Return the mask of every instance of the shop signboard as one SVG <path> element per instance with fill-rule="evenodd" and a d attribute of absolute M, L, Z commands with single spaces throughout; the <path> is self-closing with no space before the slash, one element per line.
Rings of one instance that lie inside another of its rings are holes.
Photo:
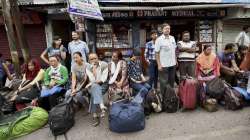
<path fill-rule="evenodd" d="M 210 18 L 225 17 L 226 15 L 226 10 L 224 9 L 212 9 L 210 10 L 177 10 L 169 11 L 171 10 L 161 11 L 147 10 L 129 11 L 105 11 L 102 13 L 104 18 L 126 18 L 162 18 L 181 17 L 198 17 L 202 18 L 203 17 Z"/>
<path fill-rule="evenodd" d="M 99 20 L 103 20 L 102 14 L 99 7 L 98 2 L 97 0 L 69 0 L 68 11 L 70 14 L 82 16 L 86 18 L 96 19 Z"/>
<path fill-rule="evenodd" d="M 166 3 L 181 3 L 179 2 L 184 3 L 202 3 L 200 2 L 205 3 L 218 3 L 222 1 L 223 0 L 205 0 L 207 1 L 201 0 L 97 0 L 100 2 L 113 2 L 111 3 L 120 2 L 148 2 L 161 3 L 165 2 Z"/>

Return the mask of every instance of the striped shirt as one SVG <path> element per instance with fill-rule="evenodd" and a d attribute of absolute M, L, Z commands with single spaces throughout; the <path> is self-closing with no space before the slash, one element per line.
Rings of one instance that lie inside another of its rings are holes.
<path fill-rule="evenodd" d="M 180 61 L 195 61 L 195 57 L 196 53 L 183 52 L 179 52 L 178 59 Z M 186 42 L 180 41 L 179 41 L 177 45 L 179 49 L 180 48 L 192 48 L 196 47 L 196 43 L 193 41 Z"/>
<path fill-rule="evenodd" d="M 154 41 L 150 41 L 146 43 L 145 49 L 144 56 L 147 61 L 152 60 L 156 60 L 155 55 L 155 46 L 153 42 Z"/>

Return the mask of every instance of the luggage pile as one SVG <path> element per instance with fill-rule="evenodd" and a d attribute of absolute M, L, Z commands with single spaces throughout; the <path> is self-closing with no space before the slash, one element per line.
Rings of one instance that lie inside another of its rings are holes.
<path fill-rule="evenodd" d="M 224 81 L 218 78 L 216 78 L 208 82 L 199 83 L 197 80 L 191 77 L 185 77 L 180 83 L 178 91 L 168 85 L 166 86 L 166 90 L 163 95 L 159 94 L 155 89 L 150 90 L 142 103 L 137 103 L 130 99 L 124 99 L 116 101 L 110 106 L 109 113 L 109 129 L 114 132 L 119 133 L 137 132 L 143 130 L 146 125 L 146 116 L 147 116 L 154 112 L 159 112 L 174 113 L 181 109 L 188 110 L 192 110 L 196 109 L 198 105 L 200 106 L 209 112 L 214 112 L 218 110 L 219 103 L 229 110 L 237 110 L 242 109 L 245 105 L 247 100 L 250 100 L 250 96 L 244 88 L 240 87 L 233 87 Z M 38 107 L 24 109 L 13 114 L 0 116 L 0 139 L 10 139 L 24 135 L 32 132 L 46 124 L 48 122 L 51 131 L 54 136 L 65 134 L 69 129 L 73 127 L 75 122 L 74 118 L 75 114 L 72 96 L 70 98 L 53 107 L 49 113 Z M 4 96 L 0 96 L 0 102 L 1 110 L 3 113 L 3 108 L 8 105 Z M 20 127 L 22 131 L 17 132 Z M 8 108 L 12 108 L 10 104 Z M 33 127 L 25 127 L 29 125 Z"/>

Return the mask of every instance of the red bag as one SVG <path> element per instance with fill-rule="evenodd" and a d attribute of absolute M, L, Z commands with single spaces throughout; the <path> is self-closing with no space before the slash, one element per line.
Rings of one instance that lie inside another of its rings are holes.
<path fill-rule="evenodd" d="M 179 96 L 181 100 L 183 107 L 183 108 L 188 109 L 195 109 L 196 105 L 197 95 L 196 96 L 198 82 L 195 79 L 191 78 L 187 78 L 183 80 L 182 80 L 179 86 Z"/>

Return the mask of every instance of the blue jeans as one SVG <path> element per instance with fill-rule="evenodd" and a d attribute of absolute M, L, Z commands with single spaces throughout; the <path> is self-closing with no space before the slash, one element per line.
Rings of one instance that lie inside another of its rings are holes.
<path fill-rule="evenodd" d="M 148 93 L 151 88 L 151 86 L 147 83 L 137 83 L 131 82 L 130 85 L 134 90 L 138 92 L 134 99 L 133 98 L 132 102 L 141 103 L 143 102 Z"/>
<path fill-rule="evenodd" d="M 96 84 L 92 84 L 89 90 L 90 95 L 91 93 L 90 105 L 89 112 L 93 113 L 97 113 L 98 105 L 105 103 L 103 101 L 103 96 L 106 92 L 108 87 L 107 84 L 108 83 L 103 83 L 102 85 Z"/>
<path fill-rule="evenodd" d="M 57 93 L 60 93 L 64 88 L 60 86 L 55 86 L 51 88 L 43 87 L 41 93 L 40 97 L 47 97 Z"/>
<path fill-rule="evenodd" d="M 156 89 L 157 89 L 158 77 L 158 69 L 156 60 L 149 60 L 150 64 L 149 62 L 149 84 L 150 86 L 155 88 Z"/>

